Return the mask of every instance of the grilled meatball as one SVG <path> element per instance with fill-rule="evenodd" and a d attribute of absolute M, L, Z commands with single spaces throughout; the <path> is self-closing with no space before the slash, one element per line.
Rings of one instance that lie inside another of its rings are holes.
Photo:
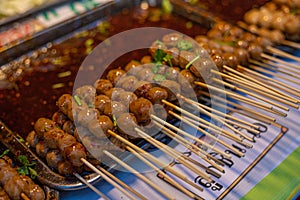
<path fill-rule="evenodd" d="M 4 186 L 4 190 L 6 191 L 10 198 L 16 200 L 20 200 L 21 198 L 21 193 L 24 191 L 28 190 L 28 187 L 25 182 L 21 179 L 19 175 L 15 175 L 8 180 Z"/>
<path fill-rule="evenodd" d="M 48 166 L 53 168 L 56 169 L 58 168 L 58 163 L 63 160 L 63 158 L 60 152 L 58 151 L 60 150 L 53 150 L 49 151 L 46 155 L 46 159 Z"/>
<path fill-rule="evenodd" d="M 58 167 L 57 167 L 59 174 L 66 175 L 72 175 L 74 171 L 73 167 L 71 163 L 71 162 L 64 160 L 59 162 L 58 163 Z"/>
<path fill-rule="evenodd" d="M 64 113 L 67 117 L 73 121 L 74 119 L 73 120 L 72 106 L 73 100 L 71 95 L 67 94 L 63 94 L 58 100 L 56 103 L 60 111 Z"/>
<path fill-rule="evenodd" d="M 105 135 L 108 130 L 112 130 L 113 128 L 113 123 L 109 117 L 105 115 L 101 115 L 96 119 L 95 119 L 89 123 L 88 127 L 89 129 L 93 134 L 94 135 L 99 138 L 106 138 L 106 136 Z"/>
<path fill-rule="evenodd" d="M 151 68 L 147 67 L 142 66 L 144 67 L 140 68 L 142 69 L 138 71 L 136 75 L 139 80 L 149 81 L 149 82 L 153 81 L 154 73 L 153 73 Z"/>
<path fill-rule="evenodd" d="M 120 98 L 116 100 L 123 103 L 122 104 L 126 106 L 130 104 L 130 103 L 138 98 L 133 92 L 132 92 L 125 91 L 121 93 L 119 97 Z"/>
<path fill-rule="evenodd" d="M 150 89 L 151 87 L 152 89 L 152 84 L 150 82 L 144 81 L 138 81 L 134 86 L 134 91 L 136 95 L 140 97 L 144 97 L 144 96 Z"/>
<path fill-rule="evenodd" d="M 86 159 L 86 153 L 85 149 L 83 145 L 77 142 L 76 144 L 69 146 L 64 149 L 64 154 L 65 158 L 71 162 L 73 166 L 78 167 L 79 167 L 83 165 L 83 161 L 82 163 L 81 158 Z"/>
<path fill-rule="evenodd" d="M 179 76 L 180 68 L 176 67 L 169 67 L 166 71 L 165 75 L 167 79 L 172 80 L 177 80 L 178 74 Z"/>
<path fill-rule="evenodd" d="M 152 103 L 148 100 L 142 97 L 139 98 L 131 103 L 129 107 L 130 108 L 130 112 L 134 114 L 138 122 L 144 123 L 149 121 L 150 119 L 150 114 L 154 113 L 153 112 Z"/>
<path fill-rule="evenodd" d="M 105 104 L 110 103 L 110 101 L 111 101 L 109 97 L 105 95 L 99 95 L 95 97 L 95 108 L 99 110 L 100 114 L 102 114 L 104 112 Z"/>
<path fill-rule="evenodd" d="M 96 87 L 97 94 L 104 94 L 113 87 L 112 83 L 110 81 L 106 79 L 100 79 L 96 81 L 94 85 L 95 89 Z"/>
<path fill-rule="evenodd" d="M 94 102 L 94 101 L 96 94 L 96 90 L 93 86 L 89 85 L 85 85 L 80 87 L 75 90 L 75 95 L 78 95 L 82 99 L 88 104 L 93 104 Z"/>
<path fill-rule="evenodd" d="M 58 128 L 53 128 L 55 129 L 52 129 L 44 134 L 44 142 L 49 148 L 54 149 L 58 148 L 58 139 L 64 135 L 65 133 L 64 131 Z"/>
<path fill-rule="evenodd" d="M 20 177 L 25 183 L 27 186 L 25 187 L 29 189 L 25 190 L 24 189 L 24 193 L 32 200 L 44 200 L 46 197 L 44 192 L 42 188 L 33 182 L 29 177 L 25 176 L 20 176 Z"/>
<path fill-rule="evenodd" d="M 126 111 L 126 108 L 123 103 L 117 101 L 113 101 L 105 105 L 104 112 L 104 114 L 110 117 L 114 116 L 113 115 L 117 116 Z"/>
<path fill-rule="evenodd" d="M 100 115 L 99 111 L 97 109 L 87 108 L 88 109 L 81 110 L 78 114 L 77 118 L 78 122 L 84 126 L 86 126 L 87 127 L 90 122 L 98 116 Z"/>
<path fill-rule="evenodd" d="M 179 64 L 182 69 L 185 69 L 187 64 L 192 61 L 192 60 L 196 58 L 196 54 L 192 52 L 186 51 L 181 51 L 179 57 Z"/>
<path fill-rule="evenodd" d="M 113 69 L 109 71 L 106 77 L 114 86 L 122 76 L 126 74 L 126 72 L 124 70 L 120 69 Z"/>
<path fill-rule="evenodd" d="M 6 184 L 8 180 L 17 175 L 18 175 L 17 171 L 10 166 L 9 165 L 1 167 L 0 174 L 0 185 L 2 185 L 2 186 Z"/>
<path fill-rule="evenodd" d="M 117 123 L 118 129 L 121 133 L 126 134 L 133 137 L 133 138 L 137 136 L 135 132 L 135 128 L 137 127 L 137 122 L 136 118 L 133 113 L 122 113 L 117 119 Z"/>
<path fill-rule="evenodd" d="M 105 92 L 105 95 L 111 99 L 118 99 L 118 98 L 120 94 L 120 93 L 124 91 L 124 89 L 120 88 L 111 88 L 111 89 Z"/>
<path fill-rule="evenodd" d="M 142 64 L 138 61 L 136 60 L 131 60 L 125 67 L 124 69 L 126 69 L 124 70 L 130 74 L 134 74 L 133 75 L 135 74 L 133 73 L 135 70 L 134 68 L 138 67 Z"/>
<path fill-rule="evenodd" d="M 191 90 L 187 90 L 188 88 L 193 89 L 191 88 L 195 88 L 195 84 L 194 83 L 196 79 L 192 72 L 190 70 L 184 69 L 185 70 L 181 70 L 180 74 L 177 79 L 179 84 L 180 84 L 181 88 L 183 88 L 188 91 L 192 91 Z"/>
<path fill-rule="evenodd" d="M 62 128 L 64 132 L 65 131 L 67 133 L 72 134 L 70 135 L 74 135 L 75 127 L 74 121 L 73 123 L 70 119 L 69 121 L 67 121 L 64 123 Z"/>
<path fill-rule="evenodd" d="M 121 77 L 117 83 L 116 82 L 116 87 L 118 87 L 122 88 L 127 91 L 132 91 L 134 90 L 134 86 L 136 82 L 138 82 L 137 78 L 135 76 L 131 75 L 129 76 L 125 76 Z"/>
<path fill-rule="evenodd" d="M 69 134 L 65 134 L 67 133 L 64 134 L 60 137 L 58 139 L 58 147 L 61 152 L 65 152 L 64 151 L 65 148 L 73 145 L 77 143 L 75 142 L 77 142 L 75 137 Z"/>
<path fill-rule="evenodd" d="M 55 112 L 52 116 L 52 122 L 53 120 L 56 124 L 57 125 L 61 127 L 63 126 L 63 125 L 67 120 L 67 116 L 60 111 Z"/>
<path fill-rule="evenodd" d="M 36 152 L 40 157 L 44 158 L 49 150 L 49 147 L 46 145 L 44 141 L 39 141 L 36 145 Z"/>
<path fill-rule="evenodd" d="M 153 87 L 147 92 L 148 93 L 144 96 L 154 104 L 157 103 L 161 103 L 161 100 L 166 100 L 168 96 L 168 91 L 167 93 L 166 89 L 159 87 Z"/>
<path fill-rule="evenodd" d="M 168 99 L 166 100 L 173 101 L 177 99 L 176 96 L 178 94 L 180 94 L 181 90 L 181 89 L 180 85 L 176 82 L 171 80 L 165 80 L 161 82 L 161 87 L 165 88 L 167 90 L 168 94 Z"/>
<path fill-rule="evenodd" d="M 38 143 L 38 139 L 37 135 L 35 131 L 32 131 L 27 135 L 26 140 L 30 146 L 31 147 L 35 148 L 37 143 Z"/>
<path fill-rule="evenodd" d="M 44 133 L 56 127 L 55 122 L 49 119 L 45 118 L 40 118 L 35 122 L 34 127 L 34 129 L 38 137 L 41 138 L 44 136 Z"/>
<path fill-rule="evenodd" d="M 0 200 L 10 200 L 10 199 L 8 195 L 2 187 L 0 187 Z"/>

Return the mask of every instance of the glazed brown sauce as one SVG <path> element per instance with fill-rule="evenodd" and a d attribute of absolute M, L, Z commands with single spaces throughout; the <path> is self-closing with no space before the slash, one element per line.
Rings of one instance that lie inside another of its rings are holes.
<path fill-rule="evenodd" d="M 79 36 L 75 36 L 66 40 L 47 49 L 47 51 L 39 52 L 37 58 L 31 58 L 31 66 L 33 70 L 24 74 L 15 84 L 13 89 L 0 90 L 0 119 L 10 127 L 14 131 L 18 132 L 21 136 L 25 137 L 33 128 L 34 122 L 40 117 L 46 117 L 51 118 L 52 114 L 57 111 L 56 102 L 60 95 L 67 93 L 72 93 L 73 85 L 78 69 L 86 55 L 86 49 L 85 44 L 88 39 L 92 38 L 93 42 L 92 46 L 95 46 L 108 37 L 115 34 L 129 29 L 148 26 L 155 27 L 163 27 L 176 30 L 193 37 L 199 34 L 205 34 L 206 30 L 201 26 L 194 24 L 183 18 L 175 15 L 162 15 L 158 9 L 142 10 L 138 8 L 130 10 L 126 10 L 107 20 L 110 25 L 108 33 L 100 34 L 97 27 L 84 33 Z M 127 56 L 123 56 L 112 64 L 116 65 L 124 66 L 132 59 L 139 59 L 141 55 L 131 52 L 129 61 Z M 67 71 L 72 72 L 69 76 L 61 78 L 57 77 L 60 73 Z M 64 84 L 64 86 L 53 90 L 56 84 Z M 93 68 L 86 70 L 93 74 Z M 146 53 L 143 50 L 141 54 Z"/>

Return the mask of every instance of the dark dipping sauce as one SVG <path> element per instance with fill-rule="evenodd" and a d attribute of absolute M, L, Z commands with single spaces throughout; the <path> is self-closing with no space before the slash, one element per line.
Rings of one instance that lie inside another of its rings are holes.
<path fill-rule="evenodd" d="M 104 23 L 98 25 L 93 29 L 79 33 L 56 44 L 46 46 L 33 53 L 34 55 L 27 58 L 19 62 L 17 66 L 23 66 L 25 62 L 29 63 L 30 69 L 23 73 L 17 80 L 12 83 L 12 88 L 0 90 L 0 119 L 12 130 L 24 137 L 33 129 L 34 122 L 41 117 L 51 118 L 54 112 L 58 110 L 56 106 L 56 100 L 64 93 L 72 93 L 74 81 L 79 68 L 87 54 L 87 50 L 95 46 L 108 37 L 129 29 L 140 27 L 163 27 L 179 31 L 192 37 L 200 34 L 204 34 L 207 30 L 200 26 L 192 23 L 188 20 L 173 14 L 172 15 L 162 14 L 160 9 L 154 8 L 143 10 L 139 8 L 126 10 L 110 18 Z M 113 63 L 114 66 L 124 66 L 132 59 L 138 59 L 147 53 L 147 49 L 140 52 L 130 52 Z M 97 77 L 93 72 L 93 66 L 87 69 L 87 75 L 93 83 Z M 89 77 L 91 74 L 94 78 Z"/>
<path fill-rule="evenodd" d="M 55 44 L 49 44 L 42 48 L 36 51 L 25 59 L 18 61 L 16 66 L 21 68 L 25 65 L 29 66 L 27 70 L 18 79 L 13 81 L 10 89 L 4 89 L 0 90 L 0 119 L 12 130 L 19 133 L 24 138 L 33 128 L 34 123 L 38 118 L 43 117 L 51 118 L 54 112 L 58 110 L 56 106 L 56 100 L 64 93 L 72 93 L 74 81 L 79 68 L 84 59 L 87 55 L 87 52 L 107 38 L 123 31 L 140 27 L 160 27 L 172 29 L 193 37 L 206 33 L 207 29 L 202 26 L 175 14 L 165 14 L 158 8 L 151 8 L 144 10 L 139 7 L 132 9 L 126 9 L 114 16 L 107 18 L 105 23 L 100 23 L 91 29 L 75 34 L 70 38 L 63 39 L 59 42 Z M 215 0 L 211 1 L 199 1 L 197 5 L 225 19 L 232 20 L 241 19 L 244 12 L 250 9 L 256 2 L 258 6 L 267 1 L 256 1 Z M 120 66 L 125 66 L 131 59 L 139 59 L 148 52 L 146 49 L 138 52 L 130 52 L 113 63 L 113 67 Z M 89 80 L 93 82 L 98 78 L 97 74 L 93 73 L 95 65 L 88 68 L 84 69 Z M 100 68 L 105 66 L 96 66 Z"/>

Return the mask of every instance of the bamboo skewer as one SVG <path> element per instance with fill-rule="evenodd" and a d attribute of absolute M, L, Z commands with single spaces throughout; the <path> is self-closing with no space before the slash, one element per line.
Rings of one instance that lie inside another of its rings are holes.
<path fill-rule="evenodd" d="M 215 160 L 215 158 L 191 142 L 190 142 L 183 137 L 175 133 L 169 129 L 165 127 L 160 123 L 158 122 L 161 122 L 161 119 L 157 117 L 153 120 L 157 120 L 158 121 L 154 121 L 154 124 L 159 127 L 164 131 L 166 132 L 166 135 L 175 139 L 176 138 L 184 143 L 188 144 L 190 146 L 194 149 L 212 159 L 217 162 L 219 161 L 217 160 Z M 228 154 L 207 143 L 201 140 L 201 145 L 214 151 L 220 154 L 226 158 L 230 158 L 232 157 Z M 174 127 L 173 129 L 180 133 L 183 135 L 187 134 L 188 133 L 182 134 L 184 131 Z M 176 130 L 180 130 L 181 131 L 178 131 Z"/>
<path fill-rule="evenodd" d="M 233 102 L 227 101 L 227 105 L 228 104 L 235 107 L 236 108 L 229 107 L 226 105 L 224 105 L 221 103 L 214 102 L 215 105 L 219 107 L 224 108 L 232 112 L 235 112 L 245 116 L 262 122 L 270 125 L 274 123 L 276 120 L 275 118 L 271 117 L 268 116 L 261 113 L 255 112 L 252 110 L 246 107 L 245 107 Z M 201 99 L 207 102 L 210 102 L 210 99 L 206 98 L 203 96 L 202 95 Z M 209 97 L 209 95 L 207 92 L 203 92 L 202 94 Z"/>
<path fill-rule="evenodd" d="M 87 161 L 87 160 L 83 158 L 79 159 L 88 167 L 92 170 L 98 174 L 106 181 L 112 185 L 119 190 L 129 198 L 133 200 L 135 199 L 132 195 L 119 185 L 106 175 L 103 173 L 97 168 Z"/>
<path fill-rule="evenodd" d="M 239 119 L 224 113 L 199 103 L 185 97 L 181 95 L 178 95 L 178 97 L 182 99 L 186 102 L 191 104 L 196 107 L 201 107 L 203 109 L 207 109 L 205 110 L 210 111 L 219 115 L 220 116 L 227 117 L 223 120 L 227 120 L 225 121 L 229 123 L 233 122 L 225 119 L 228 118 L 229 118 L 236 121 L 240 123 L 240 124 L 233 123 L 233 125 L 235 125 L 242 128 L 247 130 L 250 131 L 255 132 L 253 133 L 259 134 L 259 131 L 255 130 L 256 129 L 260 128 L 259 127 L 243 120 Z M 246 125 L 253 128 L 255 129 L 254 130 L 247 127 L 242 125 L 241 124 L 242 124 Z"/>
<path fill-rule="evenodd" d="M 261 67 L 269 69 L 274 71 L 279 72 L 292 77 L 296 78 L 298 77 L 294 75 L 299 75 L 299 71 L 297 70 L 291 69 L 291 68 L 281 64 L 277 63 L 274 62 L 266 59 L 262 59 L 262 61 L 258 61 L 256 60 L 250 59 L 250 63 Z"/>
<path fill-rule="evenodd" d="M 142 200 L 146 200 L 148 199 L 141 194 L 129 186 L 125 183 L 109 172 L 103 168 L 102 167 L 98 167 L 101 172 L 102 172 L 110 178 L 126 189 L 133 193 L 135 195 Z"/>
<path fill-rule="evenodd" d="M 264 75 L 256 72 L 247 68 L 243 67 L 240 66 L 240 69 L 247 73 L 252 74 L 254 76 L 256 76 L 266 80 L 271 81 L 279 85 L 289 89 L 285 91 L 296 96 L 299 96 L 300 98 L 300 90 L 289 85 L 274 79 Z M 299 103 L 299 100 L 295 99 L 296 101 L 297 102 L 293 101 L 295 103 Z"/>
<path fill-rule="evenodd" d="M 286 95 L 282 95 L 256 84 L 242 78 L 236 78 L 236 75 L 232 74 L 233 73 L 224 74 L 216 72 L 217 73 L 226 78 L 226 80 L 239 85 L 243 87 L 244 88 L 251 90 L 262 96 L 265 96 L 276 101 L 292 107 L 297 108 L 298 107 L 297 102 L 298 104 L 298 100 L 293 98 Z M 217 82 L 220 82 L 220 80 L 217 80 Z M 231 89 L 231 86 L 227 86 L 230 87 Z M 236 88 L 239 89 L 241 88 Z"/>
<path fill-rule="evenodd" d="M 279 63 L 280 63 L 295 69 L 300 69 L 300 67 L 295 64 L 290 63 L 274 57 L 263 53 L 262 52 L 261 56 L 266 59 Z"/>
<path fill-rule="evenodd" d="M 271 53 L 284 57 L 291 59 L 295 61 L 300 62 L 300 58 L 296 56 L 294 56 L 290 54 L 275 48 L 270 46 L 267 46 L 266 49 Z"/>
<path fill-rule="evenodd" d="M 255 98 L 259 99 L 263 101 L 279 108 L 286 111 L 289 111 L 289 108 L 288 108 L 270 100 L 257 94 L 253 93 L 241 88 L 224 81 L 222 81 L 218 79 L 213 78 L 214 81 L 225 85 L 225 86 L 237 91 L 242 92 L 245 94 L 249 95 Z M 282 99 L 277 98 L 277 97 L 265 94 L 265 96 L 266 96 L 280 102 L 295 108 L 299 108 L 299 106 L 292 103 L 284 100 Z"/>
<path fill-rule="evenodd" d="M 185 155 L 166 145 L 161 142 L 156 140 L 141 130 L 137 128 L 136 129 L 136 130 L 140 136 L 141 136 L 145 139 L 150 143 L 158 148 L 163 151 L 167 151 L 165 153 L 174 159 L 182 163 L 180 164 L 187 165 L 186 168 L 193 167 L 190 165 L 184 160 L 186 160 L 202 168 L 206 169 L 208 169 L 201 164 L 199 166 L 199 163 L 193 159 Z M 224 173 L 224 169 L 218 165 L 209 160 L 205 157 L 204 156 L 204 160 L 213 166 L 218 170 L 223 173 Z M 197 169 L 193 172 L 198 173 L 200 172 L 199 176 L 200 175 L 207 180 L 211 181 L 211 179 L 208 175 L 201 171 Z"/>
<path fill-rule="evenodd" d="M 157 117 L 153 115 L 151 115 L 152 119 L 153 119 L 164 125 L 165 125 L 170 128 L 177 131 L 179 133 L 201 144 L 202 144 L 205 142 L 196 137 L 191 135 L 188 133 L 167 122 L 164 121 Z M 244 154 L 235 149 L 226 143 L 222 141 L 208 133 L 205 133 L 209 135 L 210 135 L 212 139 L 213 139 L 217 142 L 221 141 L 220 142 L 220 144 L 221 144 L 227 148 L 228 148 L 242 157 L 244 156 Z M 194 124 L 193 126 L 195 127 Z M 198 130 L 198 127 L 197 128 Z"/>
<path fill-rule="evenodd" d="M 299 49 L 300 49 L 300 44 L 298 43 L 287 40 L 283 40 L 282 43 L 284 45 Z"/>
<path fill-rule="evenodd" d="M 264 91 L 266 91 L 270 93 L 270 94 L 277 95 L 277 96 L 286 99 L 284 100 L 288 100 L 294 103 L 297 103 L 298 101 L 297 99 L 286 94 L 282 92 L 275 88 L 269 86 L 259 81 L 252 77 L 250 77 L 236 70 L 234 70 L 226 66 L 224 66 L 225 69 L 235 74 L 234 77 L 235 79 L 233 80 L 241 79 L 239 80 L 244 81 L 248 83 L 250 83 L 251 82 L 257 84 L 255 85 L 259 85 L 255 87 L 264 88 L 265 88 Z M 242 66 L 238 66 L 238 69 L 244 68 Z M 230 74 L 228 74 L 232 77 L 234 75 Z"/>
<path fill-rule="evenodd" d="M 224 113 L 212 108 L 200 103 L 194 101 L 190 99 L 185 97 L 182 95 L 176 95 L 180 98 L 185 101 L 189 103 L 192 103 L 207 110 L 220 116 L 222 116 L 236 121 L 242 124 L 246 125 L 255 129 L 259 129 L 259 126 L 255 125 L 245 121 L 232 116 L 226 113 Z"/>
<path fill-rule="evenodd" d="M 164 177 L 164 180 L 178 189 L 191 198 L 196 199 L 204 199 L 196 195 L 179 184 L 173 179 L 158 168 L 146 159 L 141 155 L 135 151 L 135 150 L 128 146 L 126 146 L 126 149 L 132 153 L 143 162 L 153 169 L 154 170 L 160 175 Z"/>
<path fill-rule="evenodd" d="M 72 174 L 82 182 L 85 184 L 92 190 L 101 197 L 106 200 L 107 200 L 111 199 L 109 198 L 95 187 L 87 181 L 77 173 Z"/>
<path fill-rule="evenodd" d="M 22 192 L 20 195 L 21 199 L 26 200 L 30 200 L 30 199 L 26 194 Z"/>
<path fill-rule="evenodd" d="M 229 96 L 240 101 L 247 103 L 256 107 L 273 113 L 274 114 L 285 117 L 287 116 L 287 114 L 280 111 L 269 105 L 259 102 L 253 100 L 237 94 L 232 92 L 222 90 L 218 88 L 199 82 L 195 82 L 195 84 L 204 87 L 206 87 L 215 91 L 219 92 L 224 93 Z"/>
<path fill-rule="evenodd" d="M 169 137 L 173 139 L 173 140 L 187 148 L 198 156 L 203 159 L 207 157 L 208 158 L 213 160 L 217 163 L 222 166 L 225 164 L 209 154 L 205 151 L 197 146 L 191 142 L 187 140 L 179 135 L 155 121 L 153 121 L 154 124 L 161 129 L 161 131 Z M 231 157 L 230 155 L 225 153 L 218 149 L 216 150 L 219 150 L 214 152 L 221 154 L 225 157 L 230 159 Z M 210 171 L 209 167 L 205 169 L 208 171 Z M 221 176 L 218 174 L 214 174 L 214 176 Z"/>
<path fill-rule="evenodd" d="M 251 70 L 249 70 L 245 68 L 246 69 L 243 69 L 248 75 L 252 77 L 256 77 L 256 79 L 260 78 L 261 82 L 266 83 L 264 84 L 271 82 L 275 83 L 277 88 L 281 89 L 283 91 L 298 97 L 300 97 L 300 90 L 296 89 L 289 85 L 281 82 L 273 78 L 273 79 L 271 78 L 256 72 Z M 297 100 L 297 104 L 298 102 L 299 104 L 300 100 Z M 295 101 L 294 102 L 295 104 Z"/>
<path fill-rule="evenodd" d="M 198 190 L 203 191 L 203 189 L 199 186 L 191 181 L 185 176 L 174 169 L 169 165 L 162 162 L 158 159 L 147 152 L 129 141 L 122 137 L 110 130 L 108 130 L 108 134 L 124 143 L 125 144 L 144 155 L 146 156 L 143 156 L 160 167 L 164 168 L 164 170 L 168 171 L 176 176 Z"/>
<path fill-rule="evenodd" d="M 196 116 L 185 110 L 171 103 L 164 100 L 162 100 L 162 104 L 163 103 L 175 109 L 183 114 L 195 119 L 196 120 L 200 121 L 202 123 L 212 127 L 213 128 L 219 131 L 219 134 L 224 135 L 226 137 L 235 141 L 241 141 L 242 139 L 235 135 L 227 131 L 226 131 L 219 127 L 201 118 Z"/>
<path fill-rule="evenodd" d="M 173 200 L 175 200 L 175 198 L 150 180 L 133 168 L 117 157 L 109 152 L 105 150 L 102 152 L 109 157 L 117 163 L 126 169 L 130 172 L 134 174 L 140 179 L 146 183 L 154 189 L 160 193 L 168 199 Z"/>
<path fill-rule="evenodd" d="M 156 147 L 165 153 L 165 154 L 178 161 L 187 168 L 189 169 L 198 175 L 199 175 L 208 181 L 212 181 L 211 177 L 210 177 L 205 173 L 192 165 L 189 163 L 182 157 L 185 156 L 180 153 L 175 153 L 169 149 L 167 145 L 162 145 L 162 143 L 156 140 L 155 140 L 145 133 L 139 129 L 136 128 L 137 133 L 144 139 L 148 141 L 148 142 Z"/>

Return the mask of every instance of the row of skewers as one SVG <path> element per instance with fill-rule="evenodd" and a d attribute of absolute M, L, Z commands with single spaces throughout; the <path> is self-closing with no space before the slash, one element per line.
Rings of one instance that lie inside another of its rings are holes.
<path fill-rule="evenodd" d="M 209 169 L 149 136 L 153 130 L 160 130 L 177 142 L 186 147 L 217 169 L 213 176 L 222 176 L 224 163 L 217 160 L 201 148 L 205 147 L 211 149 L 227 157 L 231 156 L 169 123 L 167 119 L 175 118 L 187 124 L 241 156 L 243 154 L 205 130 L 221 134 L 230 139 L 250 148 L 252 140 L 249 136 L 237 130 L 233 126 L 243 127 L 255 134 L 259 134 L 259 127 L 217 111 L 197 101 L 202 99 L 209 100 L 204 96 L 209 96 L 208 89 L 224 93 L 232 98 L 279 116 L 285 116 L 290 107 L 298 108 L 299 101 L 295 96 L 299 97 L 298 91 L 294 88 L 278 81 L 269 86 L 264 83 L 271 81 L 268 77 L 259 73 L 264 66 L 268 66 L 273 69 L 269 64 L 277 61 L 266 53 L 270 52 L 284 56 L 281 52 L 271 47 L 275 43 L 264 37 L 259 37 L 245 32 L 241 29 L 224 22 L 220 22 L 214 26 L 207 36 L 197 36 L 195 39 L 201 47 L 208 51 L 210 59 L 204 51 L 195 51 L 195 45 L 187 38 L 177 33 L 164 36 L 159 42 L 154 42 L 150 49 L 150 55 L 145 56 L 139 61 L 132 61 L 122 68 L 109 70 L 106 76 L 96 81 L 95 86 L 84 86 L 76 90 L 73 96 L 69 94 L 62 95 L 57 102 L 58 110 L 51 119 L 41 118 L 36 121 L 34 129 L 28 136 L 26 140 L 39 156 L 45 159 L 48 165 L 63 175 L 73 175 L 80 177 L 78 173 L 91 169 L 99 173 L 108 181 L 121 190 L 131 199 L 135 198 L 132 194 L 142 199 L 146 198 L 125 184 L 101 167 L 97 169 L 95 166 L 100 166 L 100 161 L 113 160 L 131 172 L 137 171 L 111 153 L 117 150 L 104 139 L 108 138 L 118 147 L 132 153 L 155 170 L 174 186 L 190 197 L 196 199 L 201 199 L 200 195 L 192 193 L 161 171 L 159 167 L 163 168 L 167 165 L 131 142 L 138 138 L 143 138 L 153 145 L 160 149 L 164 149 L 164 153 L 172 158 L 177 159 L 186 167 L 210 181 L 211 177 L 199 168 L 209 171 Z M 275 119 L 266 114 L 256 113 L 245 107 L 241 107 L 230 100 L 228 103 L 237 107 L 230 108 L 220 102 L 219 106 L 236 111 L 247 111 L 243 114 L 270 124 L 274 123 Z M 179 100 L 220 122 L 235 134 L 223 130 L 196 116 L 187 108 L 183 108 L 178 105 Z M 260 102 L 243 96 L 232 91 L 221 91 L 212 83 L 220 83 L 231 89 L 244 93 L 265 102 Z M 139 173 L 134 173 L 168 199 L 175 198 L 158 187 Z M 197 189 L 202 190 L 199 186 L 190 181 L 182 174 L 171 168 L 164 168 Z M 291 65 L 283 69 L 288 73 L 296 71 L 295 66 Z M 211 63 L 210 58 L 221 71 L 214 70 L 209 67 Z M 183 137 L 188 137 L 201 144 L 200 148 Z M 203 83 L 203 76 L 211 78 L 209 83 Z M 274 87 L 274 86 L 284 87 L 284 93 Z M 191 95 L 189 91 L 194 91 L 196 100 Z M 108 198 L 98 190 L 98 195 Z M 216 75 L 221 76 L 224 80 L 217 79 Z M 246 69 L 245 65 L 253 67 Z M 131 193 L 127 192 L 124 188 L 128 189 Z"/>

